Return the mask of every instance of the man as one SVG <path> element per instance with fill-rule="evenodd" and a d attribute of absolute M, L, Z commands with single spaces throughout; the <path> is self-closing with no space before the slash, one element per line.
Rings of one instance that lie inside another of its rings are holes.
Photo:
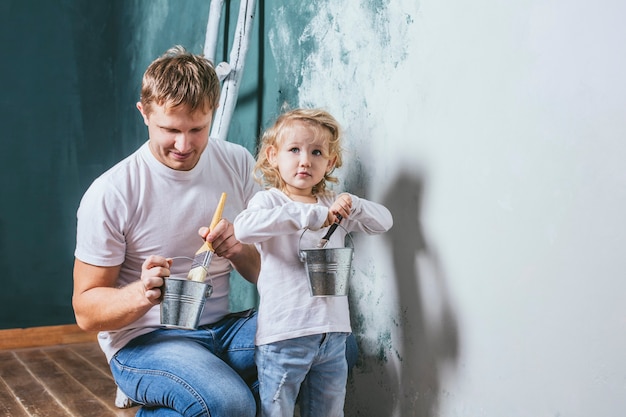
<path fill-rule="evenodd" d="M 254 158 L 240 145 L 208 138 L 214 111 L 219 102 L 219 80 L 210 61 L 175 46 L 149 65 L 143 77 L 140 103 L 136 104 L 148 128 L 149 138 L 139 149 L 96 179 L 83 196 L 77 215 L 77 242 L 75 254 L 73 306 L 78 325 L 85 330 L 99 330 L 99 340 L 119 388 L 133 401 L 142 405 L 137 416 L 255 416 L 257 380 L 254 359 L 254 335 L 256 328 L 256 312 L 228 313 L 229 273 L 233 267 L 250 282 L 256 282 L 260 266 L 259 255 L 253 246 L 243 244 L 235 239 L 231 222 L 260 187 L 252 178 Z M 160 325 L 159 305 L 164 277 L 179 275 L 186 276 L 192 264 L 173 258 L 194 256 L 203 240 L 211 241 L 216 253 L 208 269 L 213 291 L 207 301 L 197 330 L 167 329 Z M 207 226 L 223 191 L 228 195 L 222 218 L 212 231 Z"/>

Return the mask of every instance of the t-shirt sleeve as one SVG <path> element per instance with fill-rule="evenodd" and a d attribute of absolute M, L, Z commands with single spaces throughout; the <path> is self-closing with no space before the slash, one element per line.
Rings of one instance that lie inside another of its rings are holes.
<path fill-rule="evenodd" d="M 126 214 L 127 208 L 123 205 L 115 189 L 107 184 L 102 178 L 97 178 L 82 197 L 77 213 L 77 228 L 75 257 L 86 263 L 99 266 L 115 266 L 120 264 L 124 261 L 126 245 L 124 235 L 123 219 L 127 218 Z"/>

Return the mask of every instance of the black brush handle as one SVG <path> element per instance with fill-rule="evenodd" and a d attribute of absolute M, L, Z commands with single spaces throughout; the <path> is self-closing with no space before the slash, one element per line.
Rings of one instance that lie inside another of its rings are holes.
<path fill-rule="evenodd" d="M 342 216 L 341 215 L 337 215 L 337 221 L 331 225 L 328 231 L 324 237 L 323 236 L 323 240 L 328 240 L 330 237 L 334 232 L 338 226 L 341 220 L 342 220 Z"/>

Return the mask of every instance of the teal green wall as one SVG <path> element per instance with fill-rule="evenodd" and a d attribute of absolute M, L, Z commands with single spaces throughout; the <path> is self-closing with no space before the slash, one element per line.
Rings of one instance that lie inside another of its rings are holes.
<path fill-rule="evenodd" d="M 32 0 L 2 0 L 0 4 L 0 38 L 3 44 L 0 70 L 2 133 L 0 139 L 4 155 L 0 170 L 0 187 L 2 194 L 0 209 L 0 269 L 2 273 L 0 297 L 0 329 L 74 323 L 71 305 L 73 253 L 75 243 L 75 214 L 80 198 L 93 179 L 139 146 L 147 137 L 147 132 L 135 108 L 142 74 L 149 62 L 174 44 L 182 44 L 194 52 L 202 53 L 209 10 L 209 0 L 98 1 L 58 0 L 43 2 Z M 255 20 L 254 32 L 246 67 L 246 77 L 240 91 L 241 100 L 231 126 L 229 140 L 243 144 L 254 152 L 256 138 L 261 122 L 259 75 L 259 26 Z M 217 47 L 216 61 L 224 60 L 236 25 L 239 2 L 232 2 L 224 12 L 221 30 L 223 44 Z M 233 307 L 244 307 L 255 303 L 255 289 L 234 276 Z"/>

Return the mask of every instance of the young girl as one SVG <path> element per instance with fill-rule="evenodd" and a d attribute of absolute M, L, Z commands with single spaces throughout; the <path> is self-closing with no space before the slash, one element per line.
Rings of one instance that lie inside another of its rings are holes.
<path fill-rule="evenodd" d="M 338 182 L 330 173 L 342 165 L 339 123 L 329 114 L 320 109 L 296 109 L 280 116 L 272 127 L 264 133 L 255 169 L 258 179 L 266 186 L 266 190 L 258 192 L 234 221 L 235 237 L 243 243 L 254 243 L 261 254 L 261 269 L 257 284 L 260 297 L 255 358 L 259 375 L 262 417 L 293 416 L 296 401 L 299 397 L 301 417 L 328 417 L 343 416 L 347 370 L 345 351 L 346 337 L 351 331 L 347 296 L 312 297 L 304 264 L 299 259 L 298 248 L 313 248 L 323 235 L 321 229 L 341 219 L 341 226 L 348 231 L 361 231 L 371 234 L 383 233 L 392 227 L 392 216 L 384 206 L 347 193 L 337 194 L 326 189 L 326 182 Z M 328 247 L 343 246 L 344 231 L 340 226 L 333 235 Z"/>

